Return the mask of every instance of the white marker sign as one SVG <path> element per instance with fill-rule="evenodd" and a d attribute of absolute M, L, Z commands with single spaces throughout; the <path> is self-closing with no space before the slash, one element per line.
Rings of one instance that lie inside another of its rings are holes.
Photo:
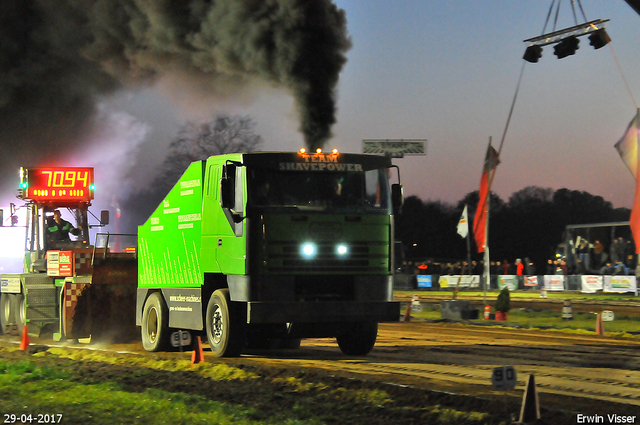
<path fill-rule="evenodd" d="M 502 367 L 498 367 L 493 370 L 492 377 L 492 384 L 495 389 L 502 390 L 506 390 L 515 388 L 517 381 L 517 375 L 515 369 L 511 366 L 504 366 Z"/>
<path fill-rule="evenodd" d="M 183 346 L 187 346 L 191 345 L 191 336 L 190 332 L 186 331 L 181 331 L 177 332 L 173 332 L 171 335 L 170 340 L 172 346 L 175 347 Z"/>

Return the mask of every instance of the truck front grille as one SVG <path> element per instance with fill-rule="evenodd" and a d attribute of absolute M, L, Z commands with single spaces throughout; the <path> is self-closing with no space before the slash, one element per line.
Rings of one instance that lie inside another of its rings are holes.
<path fill-rule="evenodd" d="M 322 241 L 311 243 L 302 243 L 298 241 L 274 241 L 268 245 L 265 265 L 266 271 L 281 272 L 315 272 L 330 273 L 361 272 L 376 273 L 388 270 L 388 246 L 380 242 L 350 242 L 340 243 L 332 241 Z M 304 244 L 310 244 L 314 250 L 313 255 L 306 256 L 303 252 Z M 341 245 L 345 247 L 346 253 L 339 254 L 338 249 Z"/>

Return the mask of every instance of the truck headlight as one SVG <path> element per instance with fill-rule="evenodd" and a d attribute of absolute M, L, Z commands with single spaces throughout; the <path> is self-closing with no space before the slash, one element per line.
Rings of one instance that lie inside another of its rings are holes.
<path fill-rule="evenodd" d="M 311 243 L 304 243 L 301 247 L 300 254 L 305 258 L 310 259 L 315 257 L 317 253 L 317 247 L 315 244 Z"/>
<path fill-rule="evenodd" d="M 341 257 L 343 257 L 347 255 L 349 250 L 348 251 L 348 246 L 345 244 L 338 244 L 336 247 L 336 254 Z"/>

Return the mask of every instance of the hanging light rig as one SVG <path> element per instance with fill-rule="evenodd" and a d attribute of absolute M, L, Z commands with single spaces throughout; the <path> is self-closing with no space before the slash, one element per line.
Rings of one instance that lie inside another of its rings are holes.
<path fill-rule="evenodd" d="M 557 43 L 554 47 L 554 54 L 560 59 L 569 56 L 574 55 L 579 46 L 579 41 L 578 37 L 589 35 L 590 45 L 598 49 L 608 44 L 611 40 L 605 29 L 606 24 L 609 20 L 603 20 L 599 19 L 549 33 L 523 41 L 529 44 L 522 59 L 532 63 L 536 63 L 542 55 L 543 46 Z"/>

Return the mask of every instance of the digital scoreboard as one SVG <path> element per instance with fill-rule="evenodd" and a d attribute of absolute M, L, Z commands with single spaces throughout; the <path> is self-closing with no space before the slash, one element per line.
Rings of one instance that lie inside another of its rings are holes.
<path fill-rule="evenodd" d="M 28 199 L 40 202 L 90 202 L 94 197 L 94 170 L 90 167 L 41 167 L 37 168 L 21 168 L 20 173 L 21 180 L 20 185 L 20 194 L 18 197 L 22 199 Z"/>

